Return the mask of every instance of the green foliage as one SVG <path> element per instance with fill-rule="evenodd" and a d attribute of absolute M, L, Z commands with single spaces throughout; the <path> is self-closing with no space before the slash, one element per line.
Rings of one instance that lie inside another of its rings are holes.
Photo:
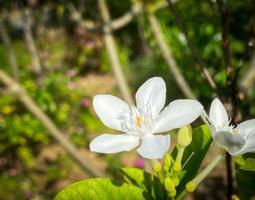
<path fill-rule="evenodd" d="M 123 183 L 123 184 L 111 181 L 110 179 L 104 178 L 95 178 L 97 179 L 92 179 L 78 182 L 71 185 L 63 189 L 54 199 L 55 200 L 68 200 L 72 199 L 79 200 L 118 200 L 122 199 L 131 200 L 141 200 L 145 199 L 143 196 L 142 190 L 139 188 L 129 184 Z"/>
<path fill-rule="evenodd" d="M 167 194 L 164 188 L 164 185 L 161 184 L 159 179 L 155 176 L 140 169 L 134 168 L 123 168 L 121 169 L 124 175 L 124 178 L 127 182 L 136 186 L 143 189 L 144 196 L 146 196 L 146 199 L 165 199 L 167 198 Z"/>
<path fill-rule="evenodd" d="M 212 140 L 210 130 L 207 125 L 203 125 L 199 127 L 194 129 L 193 130 L 192 137 L 192 141 L 190 145 L 186 148 L 185 149 L 182 161 L 182 163 L 186 163 L 185 164 L 180 175 L 180 183 L 178 187 L 177 186 L 178 195 L 180 195 L 185 189 L 185 184 L 189 181 L 193 179 L 196 175 L 207 152 L 211 144 Z M 175 148 L 172 155 L 176 155 L 177 151 L 177 148 Z"/>
<path fill-rule="evenodd" d="M 255 185 L 255 181 L 254 183 L 255 177 L 255 159 L 254 155 L 250 154 L 246 154 L 246 155 L 236 157 L 235 159 L 236 167 L 236 174 L 238 189 L 239 194 L 241 198 L 241 199 L 245 199 L 250 200 L 255 198 L 255 189 L 254 191 Z"/>

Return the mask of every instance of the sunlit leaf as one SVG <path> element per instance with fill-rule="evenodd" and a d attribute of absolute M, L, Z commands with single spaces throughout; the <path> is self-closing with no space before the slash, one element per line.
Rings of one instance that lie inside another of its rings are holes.
<path fill-rule="evenodd" d="M 139 188 L 135 186 L 128 184 L 124 183 L 120 183 L 114 182 L 107 178 L 94 178 L 96 179 L 91 179 L 75 183 L 63 189 L 54 199 L 55 200 L 110 200 L 119 200 L 123 199 L 128 200 L 144 200 L 143 191 Z"/>
<path fill-rule="evenodd" d="M 146 172 L 141 169 L 133 168 L 122 168 L 122 171 L 124 175 L 125 180 L 131 184 L 135 185 L 143 189 L 144 191 L 144 195 L 146 198 L 147 199 L 165 199 L 167 198 L 167 194 L 165 190 L 163 185 L 162 185 L 157 177 L 151 174 Z"/>

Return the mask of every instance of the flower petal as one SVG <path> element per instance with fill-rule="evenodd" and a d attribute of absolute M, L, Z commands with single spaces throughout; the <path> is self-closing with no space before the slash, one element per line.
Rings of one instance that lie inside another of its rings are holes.
<path fill-rule="evenodd" d="M 164 132 L 177 128 L 179 128 L 185 125 L 189 124 L 195 120 L 199 117 L 203 110 L 203 106 L 196 100 L 182 99 L 184 100 L 176 100 L 170 103 L 160 114 L 155 124 L 154 128 L 153 133 L 157 133 Z"/>
<path fill-rule="evenodd" d="M 143 136 L 141 144 L 139 148 L 137 148 L 137 152 L 143 157 L 149 159 L 161 159 L 164 155 L 169 149 L 170 145 L 170 136 L 168 135 L 165 136 L 161 135 L 149 135 L 144 137 Z"/>
<path fill-rule="evenodd" d="M 233 155 L 239 155 L 250 152 L 253 153 L 255 153 L 255 119 L 251 119 L 253 120 L 249 120 L 245 121 L 238 125 L 237 130 L 237 134 L 238 134 L 242 135 L 245 140 L 245 145 L 237 152 Z"/>
<path fill-rule="evenodd" d="M 252 120 L 248 120 L 241 123 L 237 126 L 238 133 L 244 134 L 243 135 L 244 137 L 250 133 L 250 132 L 254 130 L 255 132 L 255 119 L 250 119 Z"/>
<path fill-rule="evenodd" d="M 234 134 L 230 131 L 220 131 L 216 133 L 214 137 L 214 141 L 218 146 L 223 148 L 227 151 L 232 155 L 234 155 L 243 148 L 245 144 L 245 140 L 243 138 L 240 134 Z"/>
<path fill-rule="evenodd" d="M 241 155 L 247 153 L 255 153 L 255 130 L 253 130 L 253 131 L 249 133 L 249 136 L 248 134 L 245 140 L 245 145 L 238 151 L 233 154 L 234 155 Z"/>
<path fill-rule="evenodd" d="M 218 128 L 222 128 L 228 126 L 229 124 L 229 118 L 226 110 L 224 106 L 221 101 L 217 98 L 216 98 L 212 101 L 209 114 L 209 117 L 214 126 Z"/>
<path fill-rule="evenodd" d="M 93 102 L 94 109 L 97 114 L 103 123 L 107 126 L 111 128 L 123 131 L 122 125 L 123 121 L 123 114 L 128 113 L 130 109 L 129 106 L 125 102 L 118 98 L 114 96 L 110 95 L 98 95 L 94 97 Z"/>
<path fill-rule="evenodd" d="M 90 150 L 95 152 L 102 153 L 115 153 L 124 151 L 128 151 L 134 148 L 139 145 L 139 137 L 127 134 L 114 135 L 108 134 L 102 134 L 94 139 L 90 144 Z"/>
<path fill-rule="evenodd" d="M 137 90 L 136 97 L 137 108 L 141 111 L 145 111 L 149 108 L 154 116 L 160 112 L 164 106 L 165 105 L 166 93 L 166 87 L 165 83 L 163 79 L 159 77 L 154 77 L 149 79 Z"/>

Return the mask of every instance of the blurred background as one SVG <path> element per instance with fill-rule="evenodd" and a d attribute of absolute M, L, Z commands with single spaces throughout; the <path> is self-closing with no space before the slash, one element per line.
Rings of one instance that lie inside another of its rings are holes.
<path fill-rule="evenodd" d="M 215 93 L 207 82 L 196 59 L 188 46 L 184 35 L 176 22 L 175 16 L 164 1 L 158 0 L 105 0 L 58 0 L 54 1 L 46 0 L 0 0 L 0 200 L 25 199 L 52 199 L 60 189 L 76 181 L 100 175 L 120 178 L 118 169 L 122 166 L 144 167 L 145 162 L 133 152 L 110 155 L 102 155 L 89 152 L 88 147 L 90 141 L 100 133 L 113 132 L 105 127 L 93 112 L 92 101 L 94 94 L 109 93 L 120 97 L 129 102 L 140 84 L 151 76 L 162 76 L 167 84 L 167 103 L 176 98 L 198 98 L 207 109 Z M 217 85 L 219 94 L 226 98 L 226 74 L 222 44 L 222 15 L 215 0 L 175 0 L 176 12 L 181 18 L 187 30 L 187 34 Z M 255 0 L 228 0 L 226 4 L 228 8 L 229 37 L 231 53 L 231 62 L 234 69 L 238 69 L 237 78 L 237 94 L 240 100 L 240 108 L 243 119 L 254 118 L 255 114 L 255 56 L 253 48 L 255 36 Z M 225 199 L 224 163 L 221 164 L 190 199 Z M 215 155 L 213 150 L 207 159 Z"/>

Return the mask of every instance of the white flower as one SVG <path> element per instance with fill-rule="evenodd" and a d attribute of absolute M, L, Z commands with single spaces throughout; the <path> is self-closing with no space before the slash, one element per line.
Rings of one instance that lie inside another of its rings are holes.
<path fill-rule="evenodd" d="M 94 97 L 93 103 L 95 111 L 104 124 L 109 127 L 124 132 L 124 134 L 115 135 L 109 134 L 104 134 L 97 137 L 90 143 L 90 150 L 101 153 L 112 153 L 128 151 L 138 146 L 137 151 L 142 157 L 150 159 L 160 159 L 168 150 L 170 146 L 170 138 L 169 134 L 165 135 L 156 135 L 157 133 L 166 132 L 175 128 L 179 128 L 192 122 L 201 114 L 203 107 L 197 100 L 176 100 L 171 103 L 161 112 L 162 108 L 164 107 L 166 96 L 166 86 L 164 80 L 159 77 L 155 77 L 146 81 L 138 90 L 136 94 L 136 106 L 130 106 L 118 98 L 110 95 L 98 95 Z"/>
<path fill-rule="evenodd" d="M 255 152 L 255 119 L 245 121 L 235 127 L 230 124 L 230 120 L 228 116 L 227 112 L 220 100 L 216 98 L 211 104 L 209 115 L 209 119 L 207 116 L 207 120 L 209 124 L 214 141 L 218 146 L 223 148 L 227 151 L 232 155 L 240 155 L 249 152 Z"/>

